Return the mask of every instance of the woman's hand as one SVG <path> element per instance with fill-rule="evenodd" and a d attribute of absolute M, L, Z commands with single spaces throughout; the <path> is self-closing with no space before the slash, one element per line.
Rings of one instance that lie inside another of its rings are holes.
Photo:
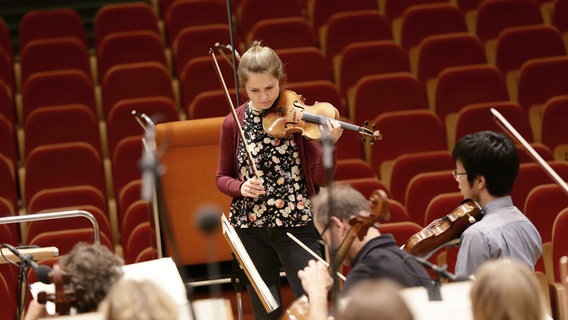
<path fill-rule="evenodd" d="M 343 129 L 340 124 L 337 120 L 329 120 L 327 124 L 327 129 L 330 136 L 334 144 L 337 143 L 343 132 Z"/>
<path fill-rule="evenodd" d="M 244 197 L 248 197 L 257 198 L 261 195 L 263 195 L 266 193 L 261 181 L 255 177 L 256 178 L 253 178 L 249 179 L 242 184 L 240 190 L 242 196 Z"/>

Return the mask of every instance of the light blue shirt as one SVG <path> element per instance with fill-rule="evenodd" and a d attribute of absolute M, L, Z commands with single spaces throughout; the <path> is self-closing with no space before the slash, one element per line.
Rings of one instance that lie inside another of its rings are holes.
<path fill-rule="evenodd" d="M 485 261 L 500 258 L 508 258 L 517 260 L 527 265 L 534 270 L 534 266 L 542 254 L 542 242 L 539 232 L 526 216 L 514 205 L 510 196 L 505 196 L 494 200 L 486 204 L 483 208 L 484 214 L 482 219 L 465 230 L 462 234 L 455 270 L 457 276 L 468 276 L 475 273 L 478 267 Z"/>

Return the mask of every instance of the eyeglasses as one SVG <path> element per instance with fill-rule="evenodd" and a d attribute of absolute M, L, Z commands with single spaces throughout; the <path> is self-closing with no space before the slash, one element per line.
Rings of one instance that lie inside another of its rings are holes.
<path fill-rule="evenodd" d="M 454 178 L 456 179 L 459 177 L 457 176 L 463 175 L 468 173 L 466 172 L 458 172 L 457 170 L 453 170 L 452 173 Z"/>
<path fill-rule="evenodd" d="M 329 220 L 322 231 L 319 234 L 320 238 L 323 239 L 323 236 L 328 229 L 330 225 L 331 221 L 332 220 Z"/>

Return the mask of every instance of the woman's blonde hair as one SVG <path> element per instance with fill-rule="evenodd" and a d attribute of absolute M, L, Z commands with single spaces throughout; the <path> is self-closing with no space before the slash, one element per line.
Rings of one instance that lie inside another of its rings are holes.
<path fill-rule="evenodd" d="M 485 262 L 479 267 L 470 293 L 473 315 L 473 320 L 484 320 L 488 319 L 497 320 L 538 320 L 545 319 L 545 301 L 538 282 L 533 273 L 527 266 L 517 261 L 502 259 Z"/>
<path fill-rule="evenodd" d="M 136 280 L 123 278 L 112 287 L 107 296 L 101 303 L 98 310 L 104 315 L 104 319 L 109 320 L 175 320 L 178 318 L 177 307 L 172 297 L 164 290 L 154 282 L 150 280 Z"/>
<path fill-rule="evenodd" d="M 241 86 L 244 86 L 248 81 L 250 73 L 268 73 L 278 80 L 281 86 L 286 82 L 286 74 L 281 60 L 274 50 L 266 46 L 262 46 L 261 42 L 254 40 L 249 49 L 241 56 L 237 72 L 239 82 Z"/>

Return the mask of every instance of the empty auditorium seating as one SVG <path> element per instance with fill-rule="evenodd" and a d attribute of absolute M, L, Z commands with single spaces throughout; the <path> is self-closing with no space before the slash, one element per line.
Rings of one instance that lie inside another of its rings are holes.
<path fill-rule="evenodd" d="M 343 96 L 347 96 L 349 89 L 353 87 L 359 79 L 366 75 L 399 72 L 409 72 L 410 70 L 408 57 L 405 50 L 399 45 L 391 40 L 383 40 L 381 41 L 369 41 L 352 43 L 344 47 L 343 51 L 334 62 L 334 73 L 335 81 Z"/>
<path fill-rule="evenodd" d="M 559 264 L 560 258 L 563 256 L 568 256 L 568 251 L 567 242 L 564 240 L 567 232 L 568 232 L 568 207 L 559 212 L 554 222 L 552 238 L 552 253 L 554 273 L 554 281 L 559 282 L 561 281 L 560 277 Z"/>
<path fill-rule="evenodd" d="M 93 243 L 95 238 L 94 237 L 93 228 L 83 228 L 79 229 L 75 229 L 44 232 L 36 236 L 28 242 L 29 245 L 36 245 L 40 247 L 45 247 L 54 246 L 58 248 L 59 255 L 64 255 L 70 253 L 76 244 L 80 242 L 84 242 Z M 108 248 L 114 253 L 114 246 L 109 238 L 104 233 L 100 233 L 100 243 Z"/>
<path fill-rule="evenodd" d="M 110 222 L 110 218 L 106 194 L 103 193 L 98 189 L 90 185 L 74 185 L 70 186 L 43 189 L 38 192 L 28 201 L 26 209 L 27 213 L 36 213 L 50 209 L 56 208 L 80 206 L 85 205 L 95 207 L 105 214 Z"/>
<path fill-rule="evenodd" d="M 160 31 L 158 25 L 158 17 L 152 8 L 148 3 L 135 1 L 134 2 L 118 3 L 109 3 L 105 4 L 96 12 L 93 23 L 93 29 L 94 47 L 98 48 L 103 39 L 108 35 L 115 32 L 133 31 L 146 30 L 154 32 L 160 36 Z"/>
<path fill-rule="evenodd" d="M 30 152 L 25 160 L 25 172 L 24 185 L 26 204 L 38 191 L 49 188 L 78 185 L 91 185 L 106 194 L 105 180 L 101 156 L 93 146 L 84 142 L 70 142 L 38 146 Z"/>
<path fill-rule="evenodd" d="M 341 137 L 338 141 L 335 146 L 335 152 L 338 159 L 349 159 L 353 158 L 364 159 L 364 148 L 365 144 L 362 140 L 361 141 L 362 137 L 358 132 L 345 130 L 344 131 Z M 341 120 L 348 122 L 351 120 L 344 118 Z M 362 122 L 356 125 L 363 125 Z M 368 125 L 369 129 L 371 129 L 371 125 Z M 380 144 L 380 141 L 375 143 Z"/>
<path fill-rule="evenodd" d="M 298 82 L 318 80 L 333 80 L 333 77 L 331 68 L 327 63 L 325 57 L 320 50 L 314 47 L 303 47 L 301 48 L 291 48 L 276 50 L 286 69 L 287 77 L 289 82 Z"/>
<path fill-rule="evenodd" d="M 0 154 L 6 157 L 13 165 L 17 165 L 19 163 L 18 160 L 19 159 L 17 146 L 16 141 L 16 129 L 10 120 L 6 119 L 3 115 L 0 115 Z"/>
<path fill-rule="evenodd" d="M 554 96 L 568 94 L 568 56 L 560 56 L 556 57 L 536 58 L 523 63 L 519 71 L 519 77 L 517 90 L 518 96 L 518 103 L 522 106 L 527 109 L 539 104 L 544 104 L 550 98 Z"/>
<path fill-rule="evenodd" d="M 14 125 L 16 125 L 17 121 L 16 110 L 14 102 L 14 95 L 13 91 L 4 81 L 0 79 L 0 115 L 4 116 L 4 117 Z"/>
<path fill-rule="evenodd" d="M 393 33 L 395 41 L 399 42 L 406 50 L 410 50 L 411 48 L 419 45 L 422 39 L 430 35 L 446 33 L 462 32 L 466 32 L 467 28 L 464 15 L 458 7 L 449 3 L 433 3 L 429 4 L 414 5 L 407 8 L 401 17 L 397 19 L 393 22 Z"/>
<path fill-rule="evenodd" d="M 384 191 L 388 198 L 390 197 L 390 193 L 388 189 L 381 180 L 375 177 L 364 177 L 366 178 L 346 179 L 336 181 L 342 184 L 347 184 L 358 191 L 367 199 L 371 197 L 376 190 L 380 190 Z"/>
<path fill-rule="evenodd" d="M 433 85 L 433 89 L 428 87 L 429 99 L 431 99 L 430 106 L 443 121 L 449 114 L 457 112 L 467 105 L 475 103 L 501 101 L 509 100 L 509 96 L 503 74 L 496 67 L 485 64 L 459 66 L 446 68 L 440 73 L 436 81 Z"/>
<path fill-rule="evenodd" d="M 565 18 L 568 13 L 568 2 L 563 0 L 555 0 L 553 3 L 553 9 L 552 13 L 551 22 L 560 32 L 564 34 L 568 31 L 568 23 Z"/>
<path fill-rule="evenodd" d="M 540 233 L 543 243 L 548 242 L 552 240 L 552 234 L 553 224 L 556 217 L 561 210 L 568 207 L 568 196 L 558 184 L 551 183 L 547 184 L 538 185 L 531 189 L 527 195 L 525 200 L 523 213 L 530 219 Z"/>
<path fill-rule="evenodd" d="M 20 63 L 21 71 L 21 83 L 24 85 L 29 76 L 36 72 L 66 69 L 78 69 L 85 73 L 88 77 L 92 77 L 88 50 L 85 45 L 75 38 L 69 37 L 61 37 L 59 38 L 39 39 L 30 41 L 22 50 L 20 55 L 21 59 Z"/>
<path fill-rule="evenodd" d="M 129 235 L 127 242 L 126 247 L 124 247 L 124 258 L 126 264 L 130 264 L 135 262 L 136 258 L 143 250 L 147 248 L 152 247 L 152 235 L 151 226 L 149 222 L 145 222 L 136 226 Z"/>
<path fill-rule="evenodd" d="M 392 34 L 390 25 L 385 17 L 376 10 L 365 10 L 361 11 L 351 11 L 336 13 L 332 15 L 324 26 L 320 28 L 319 33 L 321 48 L 329 64 L 331 65 L 335 57 L 341 53 L 343 49 L 349 44 L 358 42 L 380 40 L 388 40 L 392 39 Z"/>
<path fill-rule="evenodd" d="M 227 10 L 224 3 L 216 0 L 177 0 L 172 2 L 167 12 L 163 13 L 162 12 L 168 44 L 173 44 L 176 37 L 181 30 L 186 27 L 191 26 L 224 23 L 228 23 Z"/>
<path fill-rule="evenodd" d="M 385 112 L 422 109 L 428 109 L 426 91 L 423 84 L 414 74 L 407 72 L 399 72 L 397 73 L 391 73 L 365 76 L 359 80 L 349 93 L 348 99 L 349 114 L 355 123 L 361 123 L 365 120 L 369 120 L 373 119 L 380 114 Z"/>
<path fill-rule="evenodd" d="M 46 144 L 78 141 L 82 141 L 90 144 L 102 155 L 102 151 L 98 120 L 93 111 L 83 104 L 70 104 L 66 105 L 57 105 L 42 107 L 36 109 L 30 112 L 24 124 L 24 158 L 28 155 L 33 148 Z"/>
<path fill-rule="evenodd" d="M 367 162 L 362 159 L 353 158 L 355 159 L 342 159 L 337 161 L 336 166 L 336 171 L 334 175 L 334 180 L 342 180 L 362 178 L 376 178 L 377 174 Z"/>
<path fill-rule="evenodd" d="M 383 140 L 379 141 L 373 146 L 367 146 L 369 160 L 373 168 L 378 172 L 380 177 L 384 176 L 383 171 L 387 169 L 388 165 L 383 168 L 383 164 L 387 161 L 392 161 L 397 157 L 405 153 L 441 150 L 446 150 L 447 146 L 445 132 L 441 120 L 432 111 L 426 110 L 410 110 L 406 111 L 395 111 L 383 113 L 376 117 L 374 121 L 377 127 L 385 137 Z M 428 137 L 426 140 L 419 137 Z M 408 130 L 408 128 L 413 128 L 413 130 Z"/>
<path fill-rule="evenodd" d="M 120 193 L 124 187 L 130 182 L 134 180 L 140 179 L 142 174 L 140 164 L 142 157 L 143 145 L 140 136 L 132 136 L 124 138 L 118 142 L 111 156 L 111 170 L 113 178 L 113 189 L 115 198 L 119 198 Z"/>
<path fill-rule="evenodd" d="M 412 5 L 426 4 L 440 2 L 448 2 L 445 0 L 379 0 L 379 10 L 391 21 L 395 19 L 400 17 L 406 9 Z"/>
<path fill-rule="evenodd" d="M 425 215 L 428 205 L 433 198 L 439 194 L 455 192 L 458 191 L 458 185 L 450 170 L 445 170 L 441 171 L 436 171 L 420 173 L 413 177 L 410 181 L 407 187 L 405 199 L 405 203 L 410 220 L 418 224 L 423 224 L 425 220 Z"/>
<path fill-rule="evenodd" d="M 5 50 L 0 46 L 0 81 L 2 81 L 9 87 L 11 92 L 15 92 L 16 88 L 16 82 L 14 74 L 14 67 L 13 60 Z"/>
<path fill-rule="evenodd" d="M 13 43 L 9 28 L 4 19 L 4 18 L 0 17 L 0 49 L 4 50 L 7 55 L 10 59 L 10 62 L 14 61 L 13 60 Z"/>
<path fill-rule="evenodd" d="M 487 62 L 485 54 L 484 46 L 478 37 L 470 33 L 459 33 L 432 35 L 425 37 L 419 45 L 417 49 L 416 56 L 411 58 L 411 63 L 413 70 L 418 76 L 420 80 L 425 82 L 432 78 L 437 77 L 440 72 L 445 68 L 454 66 L 478 64 L 482 64 Z"/>
<path fill-rule="evenodd" d="M 439 151 L 415 152 L 403 154 L 397 157 L 392 164 L 392 171 L 389 172 L 389 182 L 388 186 L 393 198 L 403 204 L 405 204 L 406 189 L 411 179 L 419 173 L 443 170 L 451 171 L 455 165 L 452 159 L 450 151 L 446 150 L 441 150 Z"/>
<path fill-rule="evenodd" d="M 0 179 L 2 182 L 0 185 L 0 195 L 4 200 L 8 202 L 11 212 L 17 212 L 18 207 L 18 178 L 16 174 L 16 165 L 18 164 L 12 162 L 9 158 L 0 153 Z"/>
<path fill-rule="evenodd" d="M 514 204 L 519 208 L 523 208 L 525 204 L 527 196 L 533 188 L 539 185 L 553 183 L 554 181 L 538 163 L 523 163 L 520 165 L 520 169 L 511 192 L 511 196 Z M 568 180 L 568 163 L 564 161 L 552 161 L 548 163 L 552 169 L 556 172 L 561 179 Z"/>
<path fill-rule="evenodd" d="M 264 44 L 276 50 L 285 48 L 308 47 L 319 47 L 319 41 L 316 32 L 304 17 L 293 16 L 291 17 L 275 18 L 260 20 L 254 24 L 254 26 L 246 36 L 246 42 L 250 45 L 253 40 L 260 40 Z"/>
<path fill-rule="evenodd" d="M 99 44 L 97 51 L 97 57 L 98 75 L 99 79 L 104 79 L 105 74 L 112 66 L 125 63 L 129 63 L 150 61 L 154 61 L 160 63 L 169 68 L 169 63 L 166 58 L 165 49 L 161 37 L 153 31 L 143 30 L 133 31 L 115 32 L 106 36 Z"/>
<path fill-rule="evenodd" d="M 504 132 L 495 120 L 490 110 L 493 108 L 499 112 L 515 129 L 523 138 L 529 142 L 534 142 L 533 134 L 528 117 L 528 113 L 522 107 L 516 103 L 511 101 L 495 101 L 497 102 L 477 103 L 471 104 L 464 107 L 455 115 L 455 119 L 450 120 L 446 123 L 447 127 L 448 143 L 451 149 L 457 140 L 468 134 L 483 130 L 490 130 L 500 132 Z"/>
<path fill-rule="evenodd" d="M 128 246 L 129 239 L 131 235 L 139 225 L 153 221 L 153 217 L 150 216 L 151 212 L 148 203 L 144 200 L 137 200 L 129 206 L 126 210 L 123 217 L 120 217 L 120 231 L 121 237 L 120 242 L 124 250 L 126 250 Z M 134 253 L 130 252 L 129 255 L 133 258 L 139 253 Z"/>
<path fill-rule="evenodd" d="M 19 26 L 18 40 L 20 51 L 24 49 L 31 41 L 39 39 L 63 37 L 72 37 L 78 40 L 85 47 L 87 47 L 87 37 L 85 27 L 81 17 L 75 9 L 69 8 L 56 8 L 58 9 L 40 10 L 35 10 L 29 11 L 22 17 Z"/>
<path fill-rule="evenodd" d="M 63 70 L 58 70 L 38 72 L 31 75 L 22 88 L 22 125 L 24 124 L 29 114 L 36 108 L 55 105 L 77 104 L 86 105 L 94 114 L 99 115 L 96 103 L 93 82 L 89 76 L 80 70 L 72 69 L 65 69 Z"/>
<path fill-rule="evenodd" d="M 338 0 L 313 0 L 308 3 L 308 15 L 316 32 L 319 32 L 320 27 L 326 24 L 331 16 L 336 13 L 351 11 L 372 9 L 377 10 L 377 1 L 373 0 L 348 1 Z"/>
<path fill-rule="evenodd" d="M 392 234 L 395 240 L 399 246 L 404 245 L 409 238 L 418 232 L 422 230 L 422 228 L 420 225 L 410 221 L 400 222 L 384 223 L 380 225 L 379 230 L 382 234 Z"/>
<path fill-rule="evenodd" d="M 568 120 L 568 95 L 563 95 L 561 96 L 556 96 L 548 100 L 544 106 L 541 125 L 539 130 L 540 141 L 551 149 L 554 153 L 556 159 L 567 159 L 567 157 L 560 152 L 566 151 L 568 144 L 568 133 L 564 127 Z"/>
<path fill-rule="evenodd" d="M 538 4 L 534 1 L 524 0 L 520 1 L 516 0 L 492 0 L 488 1 L 483 1 L 474 12 L 474 14 L 468 16 L 471 30 L 475 32 L 484 43 L 488 40 L 497 38 L 500 32 L 509 27 L 524 25 L 543 24 L 543 19 Z"/>
<path fill-rule="evenodd" d="M 122 187 L 119 193 L 117 201 L 118 216 L 124 215 L 125 211 L 130 205 L 136 201 L 141 199 L 142 185 L 142 178 L 132 180 Z"/>
<path fill-rule="evenodd" d="M 12 223 L 14 224 L 3 224 L 0 228 L 0 232 L 5 233 L 0 240 L 2 244 L 3 243 L 16 244 L 20 243 L 20 229 L 18 224 Z M 7 199 L 0 195 L 0 218 L 16 216 L 18 208 L 13 206 L 10 200 Z"/>
<path fill-rule="evenodd" d="M 518 70 L 524 62 L 534 58 L 557 56 L 566 55 L 566 49 L 563 42 L 561 33 L 554 27 L 547 25 L 531 25 L 527 26 L 511 27 L 504 30 L 498 35 L 492 61 L 504 74 L 510 71 Z"/>
<path fill-rule="evenodd" d="M 230 44 L 230 31 L 227 24 L 212 24 L 214 25 L 192 26 L 183 28 L 178 34 L 172 45 L 171 43 L 172 59 L 176 76 L 180 78 L 183 69 L 187 62 L 196 57 L 203 57 L 208 55 L 210 49 L 215 49 L 214 46 L 217 43 L 224 45 Z M 238 39 L 234 42 L 238 43 Z"/>
<path fill-rule="evenodd" d="M 239 33 L 245 38 L 257 22 L 264 20 L 269 19 L 288 17 L 303 17 L 302 13 L 302 9 L 298 1 L 294 0 L 290 0 L 272 1 L 270 2 L 262 0 L 243 0 L 239 5 L 237 12 L 237 19 L 239 23 Z"/>
<path fill-rule="evenodd" d="M 227 96 L 224 90 L 220 89 L 221 90 L 210 90 L 199 93 L 187 107 L 185 112 L 187 119 L 197 119 L 224 116 L 231 112 L 230 104 L 227 100 Z M 229 93 L 232 103 L 235 107 L 237 106 L 236 93 L 236 89 L 229 89 Z"/>
<path fill-rule="evenodd" d="M 175 101 L 170 73 L 167 67 L 160 63 L 150 61 L 146 62 L 129 63 L 116 65 L 108 70 L 101 84 L 103 113 L 104 119 L 108 119 L 108 116 L 113 106 L 122 99 L 161 96 L 168 98 Z"/>

